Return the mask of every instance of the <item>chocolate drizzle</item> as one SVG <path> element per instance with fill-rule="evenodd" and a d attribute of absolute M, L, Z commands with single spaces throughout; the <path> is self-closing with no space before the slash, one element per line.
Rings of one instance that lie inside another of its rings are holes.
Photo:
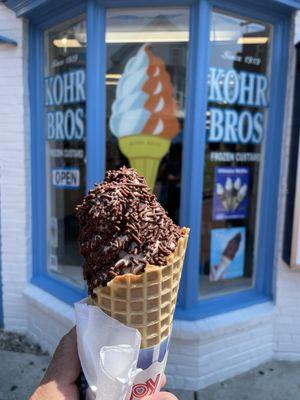
<path fill-rule="evenodd" d="M 76 207 L 76 213 L 79 220 L 80 228 L 79 241 L 81 254 L 84 258 L 84 277 L 88 285 L 89 293 L 93 295 L 93 289 L 99 286 L 106 286 L 108 282 L 116 276 L 128 273 L 139 274 L 143 272 L 147 263 L 158 265 L 165 265 L 167 258 L 175 249 L 181 234 L 181 229 L 175 225 L 150 191 L 144 178 L 138 175 L 135 169 L 123 167 L 118 170 L 107 171 L 104 182 L 95 186 L 84 199 L 82 204 Z"/>

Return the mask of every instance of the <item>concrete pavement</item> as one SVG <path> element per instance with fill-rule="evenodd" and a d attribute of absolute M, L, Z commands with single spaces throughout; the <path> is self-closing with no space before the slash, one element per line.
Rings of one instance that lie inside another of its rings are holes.
<path fill-rule="evenodd" d="M 50 359 L 50 357 L 45 355 L 38 355 L 1 350 L 0 353 L 0 400 L 24 400 L 28 399 L 34 387 L 37 386 L 46 369 Z"/>
<path fill-rule="evenodd" d="M 196 394 L 192 392 L 173 391 L 180 400 L 291 400 L 300 400 L 300 363 L 280 362 L 273 361 L 240 376 L 212 386 L 200 391 Z M 23 400 L 27 399 L 42 377 L 50 359 L 48 355 L 38 355 L 0 350 L 0 400 Z"/>

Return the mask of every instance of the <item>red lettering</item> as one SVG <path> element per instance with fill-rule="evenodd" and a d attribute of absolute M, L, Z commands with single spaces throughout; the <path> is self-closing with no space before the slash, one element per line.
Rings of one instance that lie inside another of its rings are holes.
<path fill-rule="evenodd" d="M 154 380 L 150 378 L 144 383 L 140 383 L 133 386 L 131 395 L 130 400 L 132 400 L 142 398 L 146 396 L 154 394 L 158 386 L 160 378 L 160 374 L 157 374 L 157 375 L 154 382 Z"/>

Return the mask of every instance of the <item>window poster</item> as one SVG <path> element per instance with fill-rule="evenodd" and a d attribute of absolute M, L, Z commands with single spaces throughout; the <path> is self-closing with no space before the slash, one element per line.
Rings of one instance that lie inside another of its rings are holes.
<path fill-rule="evenodd" d="M 265 147 L 269 103 L 270 67 L 273 27 L 259 21 L 236 14 L 229 13 L 213 8 L 210 38 L 210 63 L 208 73 L 208 98 L 206 116 L 206 129 L 205 158 L 203 179 L 200 263 L 199 270 L 199 298 L 206 298 L 252 288 L 255 282 L 255 253 L 257 244 L 258 221 L 261 191 L 267 188 L 261 183 L 264 153 L 269 150 Z"/>
<path fill-rule="evenodd" d="M 181 191 L 181 178 L 184 128 L 185 124 L 187 65 L 189 41 L 189 7 L 170 8 L 161 6 L 159 9 L 142 8 L 126 9 L 108 9 L 106 16 L 106 169 L 116 169 L 123 165 L 134 168 L 144 177 L 158 199 L 175 223 L 179 223 Z"/>
<path fill-rule="evenodd" d="M 216 220 L 237 219 L 241 219 L 245 218 L 247 214 L 248 200 L 249 172 L 249 168 L 237 167 L 238 168 L 222 167 L 217 167 L 215 170 L 215 178 L 213 208 L 213 219 Z"/>
<path fill-rule="evenodd" d="M 245 234 L 246 232 L 245 227 L 237 227 L 239 228 L 217 229 L 212 230 L 211 235 L 211 254 L 210 258 L 211 262 L 210 269 L 210 281 L 216 281 L 224 279 L 229 279 L 242 277 L 244 273 L 245 243 Z"/>

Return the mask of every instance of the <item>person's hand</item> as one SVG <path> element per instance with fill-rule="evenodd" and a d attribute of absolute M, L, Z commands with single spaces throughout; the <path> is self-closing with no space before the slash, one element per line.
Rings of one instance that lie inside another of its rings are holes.
<path fill-rule="evenodd" d="M 62 338 L 58 346 L 42 381 L 30 398 L 30 400 L 79 400 L 79 392 L 76 383 L 81 371 L 80 361 L 78 356 L 76 334 L 76 328 L 74 327 L 71 331 Z M 171 394 L 166 392 L 161 392 L 157 394 L 143 399 L 144 400 L 177 400 L 177 398 Z M 161 384 L 162 388 L 166 382 L 166 378 L 164 374 Z"/>
<path fill-rule="evenodd" d="M 173 394 L 166 392 L 159 392 L 158 394 L 150 396 L 143 398 L 143 400 L 178 400 Z M 162 380 L 160 387 L 161 389 L 166 383 L 166 377 L 164 374 Z"/>
<path fill-rule="evenodd" d="M 44 377 L 38 387 L 32 395 L 30 400 L 79 400 L 79 392 L 75 382 L 77 380 L 81 371 L 81 368 L 77 350 L 76 329 L 75 326 L 71 331 L 62 338 L 56 350 Z"/>

